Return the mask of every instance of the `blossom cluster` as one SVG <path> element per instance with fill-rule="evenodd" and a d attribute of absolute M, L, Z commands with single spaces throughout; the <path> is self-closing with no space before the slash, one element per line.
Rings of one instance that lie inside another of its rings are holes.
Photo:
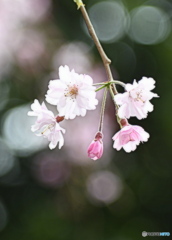
<path fill-rule="evenodd" d="M 95 110 L 98 103 L 95 92 L 103 88 L 107 88 L 111 90 L 110 92 L 115 104 L 117 120 L 121 128 L 122 129 L 113 136 L 114 143 L 113 147 L 117 150 L 123 149 L 127 152 L 134 151 L 139 143 L 148 141 L 149 135 L 142 127 L 129 124 L 127 119 L 131 117 L 137 117 L 139 120 L 147 117 L 148 113 L 153 111 L 153 106 L 149 101 L 154 97 L 158 97 L 158 95 L 150 91 L 155 88 L 155 79 L 143 77 L 138 83 L 134 80 L 133 84 L 125 84 L 118 81 L 114 81 L 104 83 L 100 83 L 101 87 L 96 89 L 96 88 L 91 77 L 87 75 L 77 74 L 73 69 L 71 72 L 68 66 L 61 66 L 59 69 L 59 79 L 49 81 L 49 84 L 47 94 L 45 95 L 45 99 L 48 103 L 57 107 L 58 114 L 54 115 L 52 111 L 48 110 L 44 102 L 40 104 L 37 98 L 31 106 L 32 111 L 28 111 L 28 115 L 37 117 L 35 124 L 30 128 L 36 135 L 45 137 L 49 142 L 49 148 L 53 149 L 58 145 L 60 149 L 64 144 L 64 139 L 63 135 L 66 131 L 60 125 L 61 121 L 75 118 L 79 116 L 85 117 L 87 110 Z M 104 111 L 101 111 L 101 118 L 99 130 L 96 134 L 94 139 L 88 147 L 88 157 L 94 160 L 101 158 L 103 151 L 103 135 L 102 130 Z M 124 85 L 125 93 L 113 93 L 111 88 L 114 83 Z M 102 105 L 105 109 L 106 96 L 102 101 Z"/>
<path fill-rule="evenodd" d="M 52 111 L 48 110 L 44 102 L 41 105 L 37 99 L 31 106 L 32 111 L 27 112 L 29 116 L 36 116 L 37 118 L 36 122 L 31 128 L 32 131 L 36 133 L 37 136 L 42 136 L 46 138 L 50 141 L 49 145 L 50 149 L 54 149 L 59 142 L 59 150 L 64 144 L 64 139 L 62 133 L 66 133 L 64 129 L 60 127 L 59 123 L 65 119 L 73 119 L 77 116 L 85 117 L 87 110 L 94 110 L 99 101 L 96 98 L 96 94 L 95 89 L 97 89 L 93 86 L 93 79 L 87 75 L 77 74 L 74 70 L 70 71 L 68 66 L 61 66 L 59 69 L 59 79 L 55 80 L 51 80 L 49 83 L 49 88 L 46 95 L 46 101 L 52 105 L 56 105 L 58 113 L 56 117 Z"/>
<path fill-rule="evenodd" d="M 122 147 L 127 152 L 134 151 L 139 143 L 148 141 L 149 135 L 142 127 L 133 125 L 135 126 L 130 125 L 126 119 L 128 119 L 131 117 L 135 117 L 139 119 L 139 120 L 147 117 L 148 113 L 153 111 L 153 105 L 149 101 L 154 97 L 158 97 L 158 95 L 150 91 L 155 88 L 155 81 L 153 78 L 149 78 L 143 77 L 138 83 L 134 80 L 133 84 L 125 84 L 125 93 L 114 95 L 114 99 L 119 108 L 117 113 L 120 119 L 121 129 L 113 138 L 114 142 L 114 147 L 119 151 Z"/>

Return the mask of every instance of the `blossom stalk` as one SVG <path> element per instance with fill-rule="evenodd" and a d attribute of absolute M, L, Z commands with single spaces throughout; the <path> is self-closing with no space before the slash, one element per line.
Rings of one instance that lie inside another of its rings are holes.
<path fill-rule="evenodd" d="M 104 85 L 105 87 L 109 85 L 114 83 L 122 86 L 123 87 L 125 87 L 126 84 L 120 81 L 114 80 L 110 81 L 109 81 L 98 83 L 93 84 L 93 86 L 95 86 Z"/>
<path fill-rule="evenodd" d="M 107 96 L 107 88 L 105 88 L 102 102 L 101 110 L 100 117 L 99 128 L 99 132 L 102 132 L 103 128 L 104 113 L 105 109 L 106 102 Z"/>

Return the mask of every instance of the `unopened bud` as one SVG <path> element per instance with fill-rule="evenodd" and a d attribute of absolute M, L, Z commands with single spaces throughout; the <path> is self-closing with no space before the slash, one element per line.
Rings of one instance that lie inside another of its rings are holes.
<path fill-rule="evenodd" d="M 127 119 L 121 119 L 120 121 L 120 125 L 123 127 L 129 125 Z"/>
<path fill-rule="evenodd" d="M 64 120 L 64 116 L 57 116 L 56 118 L 56 122 L 58 122 L 58 123 Z"/>
<path fill-rule="evenodd" d="M 103 153 L 103 140 L 102 142 L 103 134 L 100 132 L 98 132 L 95 137 L 95 138 L 91 143 L 88 148 L 88 157 L 94 160 L 100 159 Z"/>

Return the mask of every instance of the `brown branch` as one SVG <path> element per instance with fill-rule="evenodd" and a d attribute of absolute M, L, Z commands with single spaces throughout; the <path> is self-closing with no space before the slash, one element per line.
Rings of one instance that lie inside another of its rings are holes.
<path fill-rule="evenodd" d="M 106 72 L 108 80 L 108 81 L 112 81 L 113 79 L 112 73 L 110 67 L 111 61 L 107 56 L 103 49 L 97 36 L 93 26 L 88 15 L 86 10 L 84 6 L 80 6 L 80 9 L 82 13 L 84 19 L 88 29 L 89 33 L 93 40 L 102 59 Z M 114 94 L 116 94 L 118 93 L 116 87 L 114 83 L 113 86 L 113 90 Z"/>

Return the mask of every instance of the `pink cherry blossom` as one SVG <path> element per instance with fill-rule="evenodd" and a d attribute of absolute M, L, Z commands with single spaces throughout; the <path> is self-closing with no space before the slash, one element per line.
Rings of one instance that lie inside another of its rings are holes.
<path fill-rule="evenodd" d="M 144 142 L 148 141 L 149 135 L 142 127 L 134 125 L 125 125 L 120 131 L 116 133 L 112 139 L 114 140 L 114 144 L 113 147 L 118 150 L 120 150 L 122 147 L 126 152 L 130 152 L 136 150 L 137 145 L 141 144 L 140 143 L 140 142 Z"/>
<path fill-rule="evenodd" d="M 102 133 L 98 132 L 95 137 L 95 138 L 91 143 L 88 148 L 88 157 L 94 160 L 100 159 L 103 153 L 103 146 L 102 137 Z"/>
<path fill-rule="evenodd" d="M 37 118 L 36 122 L 35 123 L 31 128 L 32 131 L 38 136 L 42 136 L 48 139 L 48 141 L 50 141 L 49 147 L 50 149 L 54 149 L 57 145 L 59 142 L 59 150 L 64 144 L 64 139 L 62 133 L 65 133 L 65 129 L 61 128 L 58 122 L 57 121 L 58 117 L 56 118 L 53 113 L 52 111 L 48 110 L 44 102 L 43 102 L 41 106 L 38 100 L 35 100 L 33 104 L 31 105 L 31 109 L 34 111 L 29 111 L 28 114 L 30 116 L 36 116 Z"/>
<path fill-rule="evenodd" d="M 118 106 L 119 104 L 120 106 L 118 112 L 119 117 L 122 118 L 129 118 L 133 116 L 137 117 L 138 119 L 142 119 L 147 117 L 148 112 L 152 112 L 153 110 L 153 106 L 150 102 L 150 100 L 154 97 L 158 97 L 158 95 L 150 91 L 155 88 L 155 81 L 153 78 L 149 78 L 143 77 L 138 83 L 134 80 L 133 84 L 126 84 L 125 86 L 126 92 L 122 94 L 118 94 L 115 96 L 115 100 Z"/>
<path fill-rule="evenodd" d="M 46 101 L 51 104 L 53 105 L 57 105 L 57 109 L 59 112 L 59 116 L 63 116 L 67 119 L 73 119 L 77 116 L 85 116 L 86 114 L 86 110 L 93 110 L 95 109 L 97 104 L 98 104 L 98 100 L 94 97 L 96 97 L 95 87 L 92 86 L 93 82 L 92 78 L 91 77 L 87 75 L 77 74 L 74 70 L 70 71 L 68 66 L 63 67 L 62 65 L 59 69 L 59 75 L 60 79 L 56 80 L 51 80 L 49 84 L 49 89 L 46 96 Z"/>

